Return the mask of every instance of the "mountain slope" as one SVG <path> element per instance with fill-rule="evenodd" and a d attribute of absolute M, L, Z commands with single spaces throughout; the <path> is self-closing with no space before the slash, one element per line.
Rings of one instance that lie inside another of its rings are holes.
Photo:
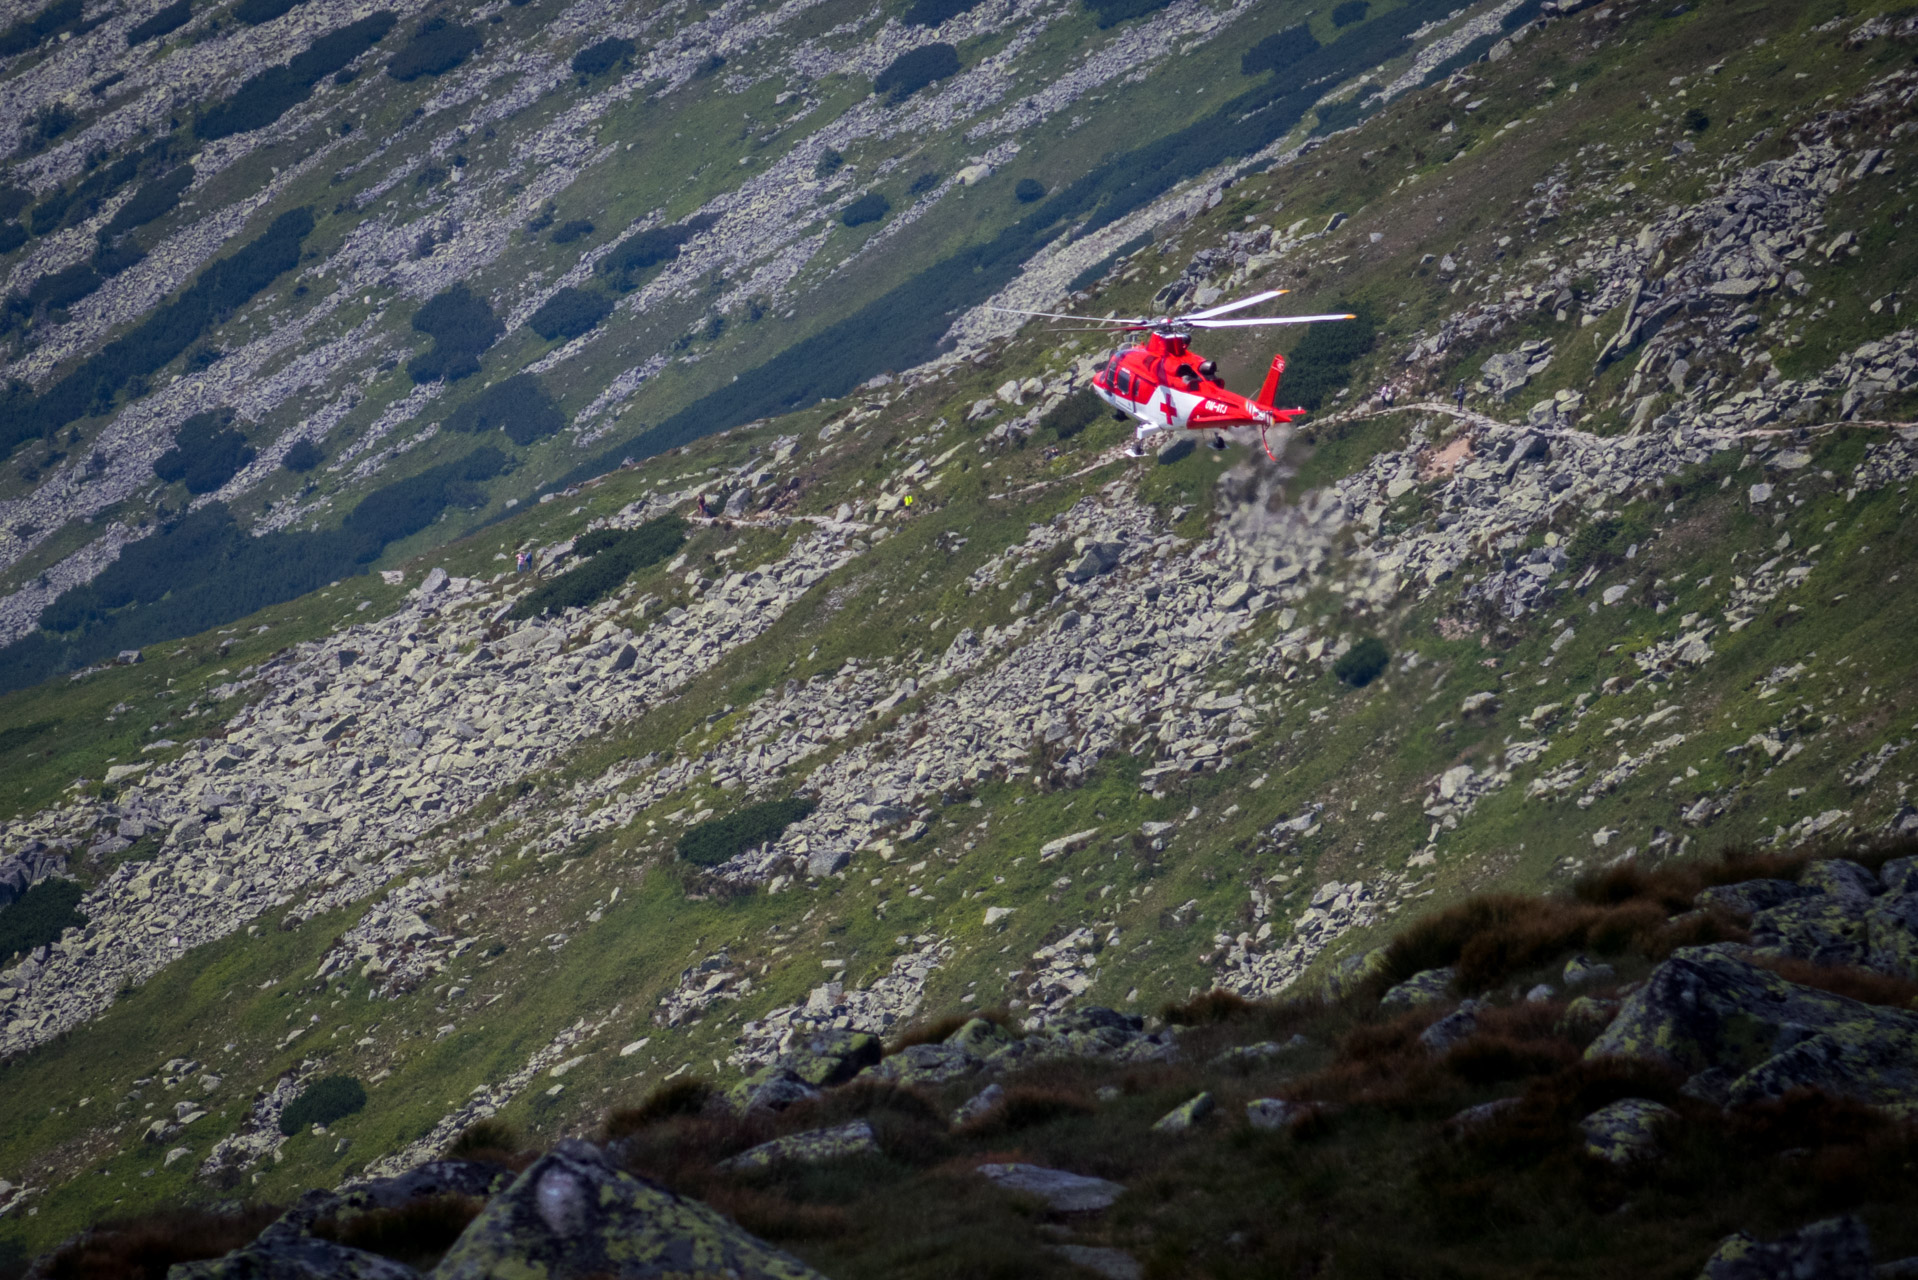
<path fill-rule="evenodd" d="M 1082 336 L 1011 332 L 971 316 L 965 349 L 841 397 L 672 450 L 502 517 L 431 553 L 353 578 L 111 667 L 6 695 L 7 853 L 27 878 L 78 876 L 86 922 L 4 971 L 6 1231 L 38 1250 L 101 1214 L 184 1198 L 272 1197 L 425 1158 L 478 1118 L 501 1115 L 540 1139 L 595 1126 L 608 1104 L 690 1075 L 732 1081 L 818 1027 L 888 1032 L 919 1016 L 993 1006 L 1039 1021 L 1091 1002 L 1143 1013 L 1216 985 L 1257 997 L 1300 990 L 1428 909 L 1486 888 L 1546 889 L 1603 864 L 1910 829 L 1907 494 L 1918 444 L 1902 427 L 1918 368 L 1899 318 L 1911 72 L 1901 27 L 1812 8 L 1712 5 L 1693 13 L 1592 9 L 1506 29 L 1492 12 L 1454 20 L 1496 55 L 1367 110 L 1362 121 L 1144 207 L 1154 241 L 1117 260 L 1083 307 L 1127 315 L 1207 292 L 1287 286 L 1301 309 L 1363 306 L 1376 337 L 1295 365 L 1323 406 L 1275 466 L 1254 446 L 1119 458 L 1126 427 L 1075 412 L 1100 350 Z M 691 522 L 688 542 L 557 616 L 515 618 L 525 549 L 548 584 L 595 562 L 593 529 L 634 529 L 675 513 Z M 338 1073 L 364 1082 L 368 1105 L 317 1134 L 277 1123 L 306 1084 Z M 717 821 L 793 795 L 811 811 L 731 848 Z M 1082 264 L 1031 269 L 1002 297 L 1052 303 Z M 1252 337 L 1207 344 L 1240 385 L 1270 356 Z"/>

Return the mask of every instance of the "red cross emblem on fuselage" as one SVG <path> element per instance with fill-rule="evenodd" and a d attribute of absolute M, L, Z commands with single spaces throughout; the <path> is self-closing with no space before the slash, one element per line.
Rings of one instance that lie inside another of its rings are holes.
<path fill-rule="evenodd" d="M 1161 406 L 1169 426 L 1176 421 L 1176 411 L 1171 396 L 1167 393 Z"/>

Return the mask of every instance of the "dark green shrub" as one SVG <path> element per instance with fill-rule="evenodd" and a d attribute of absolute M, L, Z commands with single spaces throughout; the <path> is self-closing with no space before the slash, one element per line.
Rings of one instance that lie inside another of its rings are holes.
<path fill-rule="evenodd" d="M 30 124 L 20 143 L 21 154 L 34 154 L 44 149 L 74 127 L 80 118 L 62 102 L 54 102 L 42 105 L 31 117 Z"/>
<path fill-rule="evenodd" d="M 104 278 L 112 278 L 145 259 L 146 251 L 131 235 L 120 237 L 117 241 L 100 243 L 90 261 L 91 267 Z"/>
<path fill-rule="evenodd" d="M 843 225 L 850 228 L 880 220 L 890 211 L 890 203 L 885 197 L 877 193 L 868 193 L 847 205 L 840 214 L 840 220 Z"/>
<path fill-rule="evenodd" d="M 1277 399 L 1283 404 L 1317 410 L 1335 391 L 1351 382 L 1351 365 L 1375 344 L 1378 324 L 1368 307 L 1334 305 L 1329 311 L 1351 310 L 1356 316 L 1355 320 L 1309 325 L 1289 354 L 1289 366 Z"/>
<path fill-rule="evenodd" d="M 0 186 L 0 219 L 12 219 L 30 206 L 33 202 L 32 192 L 24 187 L 10 186 Z"/>
<path fill-rule="evenodd" d="M 568 287 L 559 290 L 527 320 L 527 326 L 546 340 L 577 338 L 596 327 L 613 309 L 613 301 L 597 291 Z"/>
<path fill-rule="evenodd" d="M 307 1087 L 282 1113 L 278 1122 L 279 1131 L 290 1138 L 313 1124 L 327 1125 L 364 1109 L 368 1097 L 360 1081 L 349 1075 L 335 1075 L 321 1078 Z"/>
<path fill-rule="evenodd" d="M 816 807 L 816 801 L 800 797 L 758 802 L 697 824 L 683 833 L 676 843 L 676 853 L 686 861 L 700 867 L 716 866 L 757 845 L 777 839 L 787 827 L 809 815 Z"/>
<path fill-rule="evenodd" d="M 834 148 L 828 147 L 820 153 L 815 163 L 814 178 L 822 181 L 829 178 L 845 165 L 845 157 Z"/>
<path fill-rule="evenodd" d="M 462 283 L 428 300 L 413 317 L 412 328 L 433 337 L 433 347 L 408 363 L 408 373 L 417 384 L 437 380 L 456 381 L 479 371 L 479 355 L 495 343 L 505 330 L 487 301 L 472 294 Z"/>
<path fill-rule="evenodd" d="M 1285 29 L 1264 38 L 1241 56 L 1242 73 L 1249 76 L 1270 70 L 1285 71 L 1318 51 L 1322 47 L 1305 25 L 1299 24 Z"/>
<path fill-rule="evenodd" d="M 409 42 L 399 50 L 388 64 L 387 75 L 398 81 L 405 82 L 425 76 L 438 76 L 456 68 L 481 47 L 483 40 L 479 31 L 436 16 L 423 22 Z"/>
<path fill-rule="evenodd" d="M 442 464 L 369 493 L 343 520 L 343 531 L 357 536 L 357 557 L 362 563 L 373 558 L 385 544 L 407 537 L 436 521 L 449 506 L 476 507 L 485 503 L 485 493 L 477 485 L 505 471 L 508 458 L 500 451 L 486 445 L 459 459 Z"/>
<path fill-rule="evenodd" d="M 562 245 L 569 244 L 591 234 L 595 228 L 592 222 L 582 219 L 575 219 L 563 223 L 552 232 L 550 238 L 552 243 Z"/>
<path fill-rule="evenodd" d="M 1641 512 L 1628 512 L 1620 515 L 1610 515 L 1586 523 L 1573 535 L 1566 547 L 1567 568 L 1574 573 L 1590 567 L 1607 569 L 1625 561 L 1625 553 L 1633 544 L 1645 541 L 1650 535 L 1649 527 Z"/>
<path fill-rule="evenodd" d="M 903 17 L 904 24 L 924 27 L 935 27 L 976 7 L 982 0 L 915 0 Z"/>
<path fill-rule="evenodd" d="M 111 237 L 137 228 L 160 218 L 177 206 L 180 198 L 193 181 L 195 172 L 191 165 L 180 165 L 158 178 L 143 184 L 106 225 L 104 233 Z"/>
<path fill-rule="evenodd" d="M 561 483 L 574 484 L 618 467 L 626 458 L 646 458 L 756 418 L 775 416 L 851 391 L 878 372 L 912 366 L 937 356 L 955 310 L 983 303 L 1017 276 L 1034 253 L 1080 219 L 1076 235 L 1090 234 L 1151 203 L 1170 188 L 1214 167 L 1255 153 L 1293 130 L 1324 93 L 1323 87 L 1399 55 L 1409 32 L 1449 11 L 1434 0 L 1417 0 L 1368 18 L 1282 76 L 1268 76 L 1177 131 L 1112 156 L 1034 206 L 990 239 L 955 251 L 800 343 L 794 343 L 631 437 L 613 439 L 564 475 Z"/>
<path fill-rule="evenodd" d="M 1156 12 L 1168 6 L 1171 0 L 1084 0 L 1086 9 L 1095 15 L 1097 26 L 1101 29 L 1108 29 L 1121 23 Z"/>
<path fill-rule="evenodd" d="M 942 178 L 941 174 L 935 171 L 929 171 L 916 176 L 908 187 L 909 194 L 915 196 L 923 195 L 937 187 Z"/>
<path fill-rule="evenodd" d="M 1364 637 L 1334 663 L 1333 673 L 1342 682 L 1355 688 L 1364 687 L 1384 671 L 1390 660 L 1389 649 L 1376 637 Z"/>
<path fill-rule="evenodd" d="M 85 892 L 78 882 L 62 878 L 48 878 L 30 886 L 22 896 L 0 910 L 0 963 L 7 963 L 20 954 L 57 941 L 66 928 L 86 926 L 87 918 L 76 909 Z"/>
<path fill-rule="evenodd" d="M 1698 107 L 1689 107 L 1685 113 L 1684 119 L 1687 130 L 1693 132 L 1704 132 L 1710 127 L 1711 121 L 1709 115 Z"/>
<path fill-rule="evenodd" d="M 1342 28 L 1363 21 L 1369 11 L 1369 0 L 1345 0 L 1332 10 L 1331 16 L 1335 27 Z"/>
<path fill-rule="evenodd" d="M 282 465 L 286 470 L 297 473 L 302 473 L 313 470 L 323 462 L 324 456 L 320 448 L 310 440 L 303 439 L 292 445 L 282 457 Z"/>
<path fill-rule="evenodd" d="M 592 604 L 616 591 L 633 572 L 669 558 L 683 545 L 686 537 L 686 523 L 674 514 L 650 521 L 632 530 L 598 530 L 582 536 L 575 544 L 575 554 L 586 558 L 584 562 L 541 585 L 517 602 L 510 616 L 521 619 Z"/>
<path fill-rule="evenodd" d="M 152 39 L 163 37 L 182 26 L 192 18 L 191 0 L 177 0 L 157 11 L 154 15 L 130 28 L 127 33 L 127 45 L 131 47 Z"/>
<path fill-rule="evenodd" d="M 194 133 L 202 140 L 211 140 L 267 126 L 306 98 L 318 80 L 338 72 L 389 33 L 397 20 L 394 14 L 382 10 L 322 37 L 286 64 L 270 68 L 248 79 L 230 98 L 204 112 L 194 125 Z"/>
<path fill-rule="evenodd" d="M 620 292 L 630 291 L 641 285 L 652 268 L 677 256 L 683 244 L 718 221 L 716 214 L 702 214 L 677 225 L 653 228 L 636 233 L 621 241 L 596 264 L 594 271 Z"/>
<path fill-rule="evenodd" d="M 1046 189 L 1043 184 L 1032 178 L 1025 178 L 1019 180 L 1015 185 L 1014 190 L 1015 198 L 1021 203 L 1033 203 L 1043 198 L 1046 194 Z"/>
<path fill-rule="evenodd" d="M 123 186 L 143 174 L 150 176 L 162 170 L 173 157 L 177 142 L 170 135 L 84 173 L 73 185 L 53 189 L 33 210 L 29 219 L 31 230 L 36 234 L 45 234 L 58 228 L 75 226 L 98 212 L 107 200 Z"/>
<path fill-rule="evenodd" d="M 259 25 L 283 15 L 304 0 L 242 0 L 231 12 L 238 21 L 251 25 Z"/>
<path fill-rule="evenodd" d="M 77 28 L 83 20 L 82 0 L 59 0 L 32 17 L 21 19 L 0 32 L 0 57 L 8 57 L 27 52 L 58 33 Z"/>
<path fill-rule="evenodd" d="M 93 292 L 104 281 L 89 263 L 83 261 L 40 277 L 29 288 L 24 296 L 30 308 L 66 307 Z"/>
<path fill-rule="evenodd" d="M 583 48 L 574 55 L 571 61 L 572 70 L 579 75 L 589 77 L 600 75 L 628 61 L 636 53 L 636 45 L 629 39 L 618 37 L 610 37 Z"/>
<path fill-rule="evenodd" d="M 21 724 L 12 725 L 0 730 L 0 755 L 16 750 L 37 740 L 50 730 L 57 727 L 59 722 L 55 720 L 44 720 Z"/>
<path fill-rule="evenodd" d="M 255 455 L 240 432 L 230 429 L 234 414 L 229 410 L 203 412 L 188 419 L 177 432 L 174 447 L 154 462 L 154 473 L 168 483 L 184 481 L 190 493 L 201 494 L 217 490 L 249 463 Z"/>
<path fill-rule="evenodd" d="M 222 503 L 212 503 L 150 537 L 132 543 L 93 582 L 68 589 L 41 615 L 42 628 L 0 649 L 0 691 L 19 689 L 118 652 L 201 632 L 306 593 L 357 572 L 388 543 L 426 528 L 452 506 L 478 506 L 487 498 L 479 483 L 506 471 L 511 461 L 498 449 L 483 448 L 372 492 L 347 514 L 341 529 L 248 536 Z M 0 399 L 23 394 L 17 387 Z M 0 411 L 0 425 L 12 421 Z"/>
<path fill-rule="evenodd" d="M 9 253 L 23 245 L 28 238 L 25 228 L 16 222 L 0 222 L 0 254 Z"/>
<path fill-rule="evenodd" d="M 908 52 L 893 61 L 874 78 L 874 91 L 896 105 L 921 88 L 957 73 L 961 67 L 961 61 L 953 44 L 933 43 Z"/>
<path fill-rule="evenodd" d="M 565 424 L 565 416 L 534 374 L 520 373 L 487 387 L 478 397 L 455 410 L 445 422 L 449 430 L 471 432 L 503 431 L 514 444 L 524 446 L 561 430 Z"/>

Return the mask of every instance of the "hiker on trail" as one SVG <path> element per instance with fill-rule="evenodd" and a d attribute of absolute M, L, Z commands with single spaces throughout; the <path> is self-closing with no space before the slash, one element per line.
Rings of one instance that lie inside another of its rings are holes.
<path fill-rule="evenodd" d="M 700 517 L 705 518 L 710 518 L 711 514 L 709 510 L 705 494 L 702 494 L 697 497 L 697 507 Z"/>
<path fill-rule="evenodd" d="M 531 567 L 531 554 L 524 550 L 519 550 L 516 556 L 516 571 L 520 573 L 526 573 Z"/>
<path fill-rule="evenodd" d="M 1382 407 L 1389 409 L 1393 405 L 1396 395 L 1396 388 L 1392 382 L 1388 381 L 1382 384 L 1377 393 L 1378 399 Z"/>
<path fill-rule="evenodd" d="M 1466 383 L 1461 379 L 1457 384 L 1455 389 L 1454 396 L 1457 408 L 1462 411 L 1465 405 L 1466 393 Z"/>

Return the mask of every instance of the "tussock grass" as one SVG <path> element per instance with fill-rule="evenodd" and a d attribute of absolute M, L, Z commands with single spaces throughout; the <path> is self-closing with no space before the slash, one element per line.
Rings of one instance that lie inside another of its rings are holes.
<path fill-rule="evenodd" d="M 282 1213 L 280 1207 L 258 1204 L 227 1215 L 199 1209 L 175 1209 L 101 1223 L 54 1253 L 42 1266 L 42 1274 L 49 1280 L 162 1280 L 174 1264 L 221 1256 L 249 1241 Z"/>
<path fill-rule="evenodd" d="M 974 1019 L 983 1019 L 1008 1029 L 1012 1025 L 1009 1013 L 1001 1008 L 933 1017 L 928 1020 L 917 1021 L 903 1029 L 886 1047 L 885 1054 L 891 1056 L 915 1045 L 941 1043 Z"/>
<path fill-rule="evenodd" d="M 424 1271 L 432 1268 L 485 1206 L 483 1198 L 458 1195 L 426 1197 L 393 1209 L 377 1209 L 346 1218 L 321 1220 L 312 1227 L 313 1234 L 356 1249 L 387 1257 Z"/>
<path fill-rule="evenodd" d="M 609 1114 L 602 1130 L 602 1141 L 614 1141 L 673 1117 L 697 1116 L 709 1109 L 716 1096 L 716 1089 L 707 1081 L 694 1077 L 685 1077 L 657 1086 L 638 1107 L 617 1109 Z"/>

